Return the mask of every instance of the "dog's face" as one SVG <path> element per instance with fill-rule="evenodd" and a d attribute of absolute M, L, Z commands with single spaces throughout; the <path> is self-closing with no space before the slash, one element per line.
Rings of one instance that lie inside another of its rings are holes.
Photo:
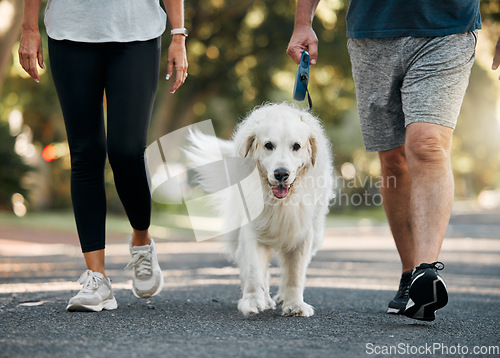
<path fill-rule="evenodd" d="M 287 116 L 278 116 L 262 121 L 256 129 L 255 134 L 248 138 L 246 155 L 251 155 L 256 162 L 262 175 L 276 198 L 281 199 L 287 197 L 296 179 L 306 171 L 308 167 L 315 164 L 316 152 L 316 142 L 311 133 L 311 129 L 306 124 L 299 115 L 294 116 L 287 112 Z"/>

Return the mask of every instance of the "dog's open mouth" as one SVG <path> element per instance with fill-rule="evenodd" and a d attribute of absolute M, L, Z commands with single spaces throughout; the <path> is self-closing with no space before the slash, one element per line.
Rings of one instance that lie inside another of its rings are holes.
<path fill-rule="evenodd" d="M 279 184 L 277 185 L 273 185 L 269 184 L 269 186 L 273 191 L 274 196 L 279 199 L 281 199 L 285 198 L 288 194 L 290 190 L 290 189 L 293 185 L 293 183 L 292 183 L 288 185 Z"/>

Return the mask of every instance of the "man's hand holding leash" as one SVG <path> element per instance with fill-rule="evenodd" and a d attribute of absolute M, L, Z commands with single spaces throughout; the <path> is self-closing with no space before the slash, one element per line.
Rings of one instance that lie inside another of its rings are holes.
<path fill-rule="evenodd" d="M 287 52 L 288 56 L 297 64 L 299 64 L 303 50 L 308 50 L 310 57 L 310 64 L 312 65 L 316 64 L 318 53 L 318 39 L 312 27 L 312 22 L 319 0 L 307 0 L 303 1 L 299 1 L 297 4 L 295 20 L 294 31 L 288 45 Z"/>

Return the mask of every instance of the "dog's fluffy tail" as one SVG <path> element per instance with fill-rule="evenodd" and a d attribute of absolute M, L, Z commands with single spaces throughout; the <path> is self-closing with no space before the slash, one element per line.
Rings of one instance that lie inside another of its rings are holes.
<path fill-rule="evenodd" d="M 231 141 L 220 139 L 214 136 L 205 134 L 198 130 L 189 131 L 188 138 L 189 145 L 184 151 L 189 161 L 189 166 L 196 171 L 195 183 L 208 192 L 211 192 L 210 199 L 212 207 L 223 220 L 230 222 L 235 220 L 239 220 L 239 216 L 237 210 L 232 209 L 231 198 L 228 193 L 223 191 L 213 192 L 211 190 L 213 186 L 214 178 L 221 175 L 216 169 L 209 166 L 210 163 L 220 162 L 224 158 L 237 156 L 237 151 L 235 143 Z M 229 259 L 233 259 L 233 257 L 237 242 L 233 236 L 234 232 L 218 237 L 224 242 Z M 222 225 L 226 226 L 227 222 Z"/>
<path fill-rule="evenodd" d="M 211 188 L 213 183 L 218 181 L 216 177 L 221 175 L 213 165 L 217 165 L 224 158 L 234 156 L 234 142 L 220 139 L 212 135 L 208 135 L 198 130 L 190 130 L 187 137 L 189 145 L 184 151 L 188 160 L 189 167 L 195 171 L 196 175 L 194 179 L 195 183 L 208 192 L 212 192 Z"/>
<path fill-rule="evenodd" d="M 189 146 L 185 151 L 187 157 L 191 163 L 192 168 L 219 161 L 224 157 L 236 156 L 236 151 L 234 142 L 226 140 L 220 139 L 214 136 L 205 134 L 198 130 L 190 130 L 188 136 Z"/>

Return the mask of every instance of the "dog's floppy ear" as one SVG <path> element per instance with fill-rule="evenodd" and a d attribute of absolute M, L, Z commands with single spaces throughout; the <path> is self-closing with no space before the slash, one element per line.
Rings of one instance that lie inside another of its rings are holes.
<path fill-rule="evenodd" d="M 249 136 L 246 142 L 245 152 L 244 157 L 247 157 L 248 154 L 252 148 L 253 144 L 255 140 L 255 135 Z"/>
<path fill-rule="evenodd" d="M 315 165 L 317 152 L 317 143 L 315 138 L 310 136 L 309 141 L 311 152 L 311 161 L 313 166 Z"/>

